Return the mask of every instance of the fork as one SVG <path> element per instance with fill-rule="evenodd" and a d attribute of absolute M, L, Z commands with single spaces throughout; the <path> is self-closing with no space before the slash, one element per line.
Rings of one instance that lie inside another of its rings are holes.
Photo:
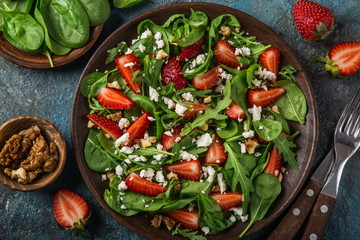
<path fill-rule="evenodd" d="M 360 89 L 359 89 L 345 108 L 336 127 L 334 137 L 335 161 L 333 169 L 319 196 L 315 204 L 304 232 L 301 240 L 316 240 L 321 239 L 325 230 L 333 208 L 334 206 L 342 173 L 345 165 L 351 156 L 356 152 L 360 145 Z"/>

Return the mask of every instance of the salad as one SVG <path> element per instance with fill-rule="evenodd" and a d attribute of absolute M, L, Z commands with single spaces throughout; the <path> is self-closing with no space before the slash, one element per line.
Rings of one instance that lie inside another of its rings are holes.
<path fill-rule="evenodd" d="M 190 18 L 182 14 L 174 14 L 161 26 L 148 19 L 141 22 L 137 29 L 138 37 L 129 44 L 121 42 L 109 50 L 105 64 L 115 63 L 116 67 L 110 71 L 89 73 L 82 81 L 80 87 L 82 95 L 87 98 L 91 110 L 87 116 L 89 132 L 84 151 L 86 162 L 91 170 L 103 173 L 103 180 L 109 179 L 109 188 L 104 191 L 104 200 L 113 210 L 125 216 L 131 216 L 143 211 L 155 216 L 150 224 L 159 228 L 163 223 L 173 233 L 192 239 L 203 239 L 200 230 L 205 234 L 215 234 L 228 228 L 240 221 L 248 225 L 239 237 L 243 236 L 255 222 L 263 218 L 281 191 L 281 182 L 287 166 L 299 171 L 294 150 L 296 146 L 293 140 L 300 132 L 291 132 L 287 120 L 305 124 L 307 105 L 303 92 L 296 84 L 296 70 L 291 66 L 280 67 L 281 56 L 278 49 L 263 44 L 242 30 L 239 21 L 230 14 L 221 15 L 210 21 L 204 12 L 191 10 Z"/>

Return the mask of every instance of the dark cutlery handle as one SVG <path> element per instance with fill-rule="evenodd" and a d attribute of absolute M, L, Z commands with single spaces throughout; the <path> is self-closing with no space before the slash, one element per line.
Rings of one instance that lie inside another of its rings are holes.
<path fill-rule="evenodd" d="M 301 194 L 288 210 L 288 211 L 279 224 L 272 232 L 267 238 L 267 240 L 289 239 L 293 239 L 305 220 L 309 213 L 321 189 L 321 185 L 312 179 L 311 179 Z"/>
<path fill-rule="evenodd" d="M 329 219 L 331 215 L 336 199 L 336 198 L 330 196 L 323 193 L 320 193 L 316 202 L 314 206 L 308 222 L 301 240 L 321 240 Z"/>

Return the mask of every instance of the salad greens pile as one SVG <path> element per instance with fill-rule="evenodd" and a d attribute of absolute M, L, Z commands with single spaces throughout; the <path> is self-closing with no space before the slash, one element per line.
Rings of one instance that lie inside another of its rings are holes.
<path fill-rule="evenodd" d="M 143 139 L 153 136 L 157 139 L 146 148 L 138 144 L 131 146 L 122 146 L 117 143 L 118 139 L 109 138 L 106 132 L 97 128 L 90 129 L 84 151 L 86 162 L 91 170 L 102 173 L 115 173 L 110 179 L 109 188 L 104 193 L 104 200 L 115 211 L 125 216 L 131 216 L 141 212 L 146 212 L 152 215 L 163 214 L 180 209 L 198 209 L 198 226 L 206 234 L 215 234 L 230 227 L 239 221 L 248 222 L 246 229 L 240 234 L 241 238 L 255 222 L 264 218 L 268 210 L 281 192 L 281 174 L 267 171 L 273 149 L 277 149 L 284 163 L 288 163 L 295 171 L 299 170 L 294 151 L 296 146 L 292 139 L 300 133 L 296 132 L 290 136 L 289 120 L 304 124 L 307 111 L 305 96 L 295 82 L 295 69 L 290 66 L 283 67 L 279 72 L 279 80 L 273 83 L 266 82 L 266 86 L 255 85 L 261 77 L 259 71 L 264 69 L 259 62 L 259 56 L 272 46 L 263 44 L 255 38 L 242 31 L 239 21 L 231 14 L 224 14 L 210 21 L 204 12 L 191 10 L 191 16 L 187 18 L 184 13 L 173 15 L 161 26 L 148 19 L 140 23 L 137 29 L 138 37 L 128 46 L 124 41 L 108 51 L 108 56 L 105 63 L 110 64 L 123 55 L 132 54 L 138 58 L 141 68 L 134 73 L 132 81 L 141 84 L 141 94 L 134 93 L 116 68 L 105 72 L 94 72 L 87 75 L 81 82 L 81 92 L 88 100 L 92 115 L 113 116 L 119 110 L 111 110 L 100 104 L 98 97 L 100 90 L 117 82 L 121 87 L 121 92 L 135 103 L 132 107 L 121 111 L 121 118 L 126 118 L 132 125 L 145 111 L 151 115 L 151 121 Z M 164 85 L 162 81 L 162 69 L 167 62 L 168 56 L 178 56 L 184 48 L 192 45 L 204 37 L 207 41 L 202 47 L 202 61 L 196 61 L 197 55 L 181 64 L 182 74 L 188 82 L 185 88 L 176 90 L 174 82 Z M 184 161 L 185 155 L 199 159 L 202 167 L 201 176 L 196 180 L 170 177 L 165 169 L 168 165 Z M 263 108 L 250 105 L 248 98 L 249 90 L 282 86 L 286 92 L 269 106 Z M 242 67 L 234 68 L 218 62 L 215 56 L 218 42 L 225 39 L 236 49 L 248 49 L 251 53 L 236 56 Z M 156 195 L 148 195 L 133 191 L 124 186 L 128 174 L 139 173 L 144 180 L 166 187 L 166 191 Z M 199 139 L 208 133 L 213 144 L 218 135 L 227 159 L 221 164 L 207 164 L 203 161 L 212 145 L 200 143 Z M 231 192 L 242 193 L 241 204 L 225 211 L 211 195 L 218 186 Z M 217 84 L 209 89 L 197 89 L 191 84 L 191 80 L 206 73 L 214 67 L 220 65 L 224 70 Z M 197 112 L 195 118 L 187 120 L 173 107 L 179 104 L 191 109 L 194 105 L 200 105 L 211 96 L 211 101 L 203 111 Z M 233 101 L 245 112 L 245 119 L 232 119 L 225 113 Z M 162 144 L 178 125 L 184 126 L 171 149 L 164 149 Z M 195 239 L 205 239 L 194 231 L 182 228 L 178 225 L 172 233 Z M 253 152 L 246 150 L 248 140 L 256 141 L 262 139 Z M 223 32 L 227 29 L 232 31 L 227 34 Z M 157 58 L 160 52 L 165 57 Z M 159 46 L 159 35 L 163 44 Z"/>

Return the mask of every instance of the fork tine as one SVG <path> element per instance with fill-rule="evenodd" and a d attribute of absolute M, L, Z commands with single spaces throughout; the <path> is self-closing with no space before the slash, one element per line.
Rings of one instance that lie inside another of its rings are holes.
<path fill-rule="evenodd" d="M 335 132 L 342 132 L 342 131 L 344 124 L 348 122 L 347 120 L 350 113 L 350 111 L 349 110 L 355 100 L 358 96 L 360 92 L 360 88 L 359 88 L 350 101 L 346 106 L 340 118 L 336 128 Z"/>
<path fill-rule="evenodd" d="M 349 135 L 353 133 L 356 128 L 355 126 L 359 116 L 360 108 L 360 102 L 359 100 L 354 110 L 352 111 L 350 116 L 344 128 L 344 132 Z"/>

